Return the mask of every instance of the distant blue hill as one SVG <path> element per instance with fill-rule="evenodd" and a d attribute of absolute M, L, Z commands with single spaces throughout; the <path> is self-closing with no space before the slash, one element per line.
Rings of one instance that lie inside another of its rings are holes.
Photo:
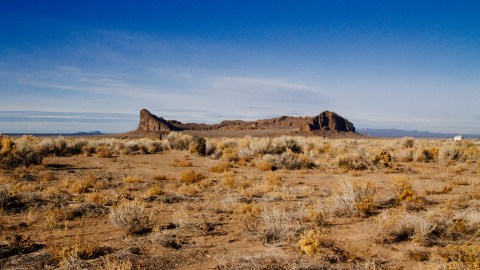
<path fill-rule="evenodd" d="M 92 131 L 90 132 L 81 132 L 73 133 L 72 135 L 80 136 L 91 135 L 101 135 L 105 134 L 99 131 Z"/>
<path fill-rule="evenodd" d="M 374 129 L 367 128 L 363 129 L 360 129 L 356 132 L 363 134 L 376 137 L 404 137 L 427 138 L 453 138 L 454 136 L 461 135 L 465 138 L 480 138 L 480 135 L 469 134 L 451 133 L 434 133 L 426 131 L 419 131 L 415 130 L 411 131 L 394 129 Z"/>
<path fill-rule="evenodd" d="M 4 135 L 17 137 L 25 135 L 31 135 L 40 137 L 61 136 L 89 136 L 98 135 L 102 135 L 106 134 L 99 131 L 92 131 L 91 132 L 87 132 L 67 133 L 0 133 Z"/>

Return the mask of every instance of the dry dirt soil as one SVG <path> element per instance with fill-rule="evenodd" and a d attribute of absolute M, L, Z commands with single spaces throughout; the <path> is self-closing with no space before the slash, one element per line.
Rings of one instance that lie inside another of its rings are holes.
<path fill-rule="evenodd" d="M 477 156 L 470 157 L 470 161 L 450 161 L 434 160 L 430 162 L 385 160 L 385 166 L 363 168 L 351 164 L 346 166 L 332 156 L 317 159 L 315 165 L 295 169 L 281 168 L 230 156 L 203 156 L 184 150 L 164 150 L 157 153 L 115 154 L 108 158 L 93 154 L 62 157 L 47 156 L 40 165 L 0 170 L 0 179 L 4 190 L 2 199 L 3 209 L 0 216 L 0 269 L 318 269 L 475 269 L 479 266 L 480 170 Z M 359 145 L 353 141 L 327 140 L 333 149 L 342 144 L 351 149 Z M 373 145 L 398 145 L 395 141 L 370 139 L 358 144 Z M 472 147 L 478 152 L 478 140 Z M 384 158 L 381 152 L 377 158 Z"/>

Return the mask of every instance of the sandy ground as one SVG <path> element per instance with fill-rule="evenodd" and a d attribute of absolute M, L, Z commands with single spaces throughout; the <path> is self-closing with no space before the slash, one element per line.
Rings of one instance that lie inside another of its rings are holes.
<path fill-rule="evenodd" d="M 313 169 L 265 171 L 246 165 L 235 164 L 228 172 L 213 173 L 209 169 L 226 161 L 174 150 L 155 154 L 122 155 L 111 158 L 102 158 L 95 156 L 47 157 L 43 164 L 29 169 L 2 170 L 3 185 L 16 190 L 16 194 L 30 192 L 33 200 L 39 200 L 36 204 L 10 211 L 4 210 L 1 216 L 1 240 L 11 244 L 14 236 L 19 235 L 43 246 L 34 252 L 22 252 L 3 258 L 0 265 L 2 269 L 32 269 L 81 266 L 87 269 L 105 268 L 109 261 L 118 265 L 124 262 L 132 263 L 133 269 L 368 269 L 441 269 L 449 263 L 440 253 L 450 244 L 464 244 L 479 245 L 479 238 L 471 231 L 478 228 L 480 203 L 478 199 L 480 188 L 480 170 L 478 164 L 462 164 L 418 163 L 398 164 L 402 171 L 390 169 L 357 171 L 345 170 L 326 164 Z M 445 213 L 454 219 L 461 219 L 465 227 L 456 238 L 447 239 L 431 244 L 410 239 L 403 241 L 386 242 L 379 218 L 382 213 L 394 209 L 415 215 L 426 216 L 432 212 Z M 376 187 L 375 200 L 375 212 L 365 216 L 330 215 L 324 210 L 343 183 L 369 181 Z M 144 205 L 145 230 L 133 235 L 113 224 L 109 214 L 116 205 L 135 200 Z M 290 216 L 281 222 L 284 238 L 270 242 L 265 239 L 265 213 L 269 213 L 275 208 Z M 304 254 L 299 247 L 299 239 L 309 230 L 317 230 L 323 233 L 319 252 L 312 255 Z M 393 206 L 387 202 L 397 197 L 394 182 L 401 178 L 409 180 L 418 199 L 410 202 L 398 202 Z M 207 178 L 189 185 L 181 181 L 182 174 L 190 169 L 202 174 Z M 100 255 L 93 255 L 85 259 L 69 256 L 70 248 L 105 251 Z M 73 183 L 89 177 L 95 178 L 93 184 L 84 190 L 74 190 Z M 267 173 L 278 177 L 281 184 L 263 187 Z M 320 222 L 308 220 L 309 208 L 311 213 L 327 213 Z M 259 210 L 251 215 L 241 212 L 246 205 L 253 205 Z M 191 162 L 191 166 L 183 167 L 177 164 L 182 161 Z M 147 193 L 155 186 L 158 192 Z M 424 258 L 413 254 L 426 254 Z M 129 182 L 128 177 L 135 178 Z"/>

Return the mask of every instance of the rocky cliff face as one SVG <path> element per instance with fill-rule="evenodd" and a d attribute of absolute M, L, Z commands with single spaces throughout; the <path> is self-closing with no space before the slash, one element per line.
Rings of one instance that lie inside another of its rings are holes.
<path fill-rule="evenodd" d="M 308 128 L 312 131 L 317 130 L 329 130 L 338 131 L 351 132 L 355 132 L 355 127 L 351 122 L 344 118 L 334 112 L 325 111 L 320 114 L 310 119 Z"/>
<path fill-rule="evenodd" d="M 164 132 L 177 131 L 181 130 L 173 125 L 168 121 L 160 117 L 158 117 L 154 115 L 147 110 L 143 108 L 140 112 L 140 119 L 139 124 L 137 129 L 138 131 L 151 132 Z"/>
<path fill-rule="evenodd" d="M 212 125 L 204 124 L 189 123 L 185 124 L 174 120 L 166 120 L 152 114 L 146 109 L 140 110 L 140 122 L 137 130 L 147 132 L 165 132 L 187 130 L 248 130 L 271 129 L 277 129 L 309 131 L 329 130 L 334 131 L 355 132 L 355 128 L 352 123 L 334 112 L 325 111 L 314 117 L 298 117 L 284 116 L 276 118 L 258 120 L 256 121 L 228 120 L 220 122 L 222 123 Z"/>

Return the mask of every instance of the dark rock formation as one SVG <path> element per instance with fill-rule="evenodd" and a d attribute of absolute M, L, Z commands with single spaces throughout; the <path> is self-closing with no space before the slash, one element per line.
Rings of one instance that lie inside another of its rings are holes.
<path fill-rule="evenodd" d="M 230 120 L 226 120 L 214 125 L 190 123 L 185 124 L 175 120 L 166 120 L 151 114 L 147 109 L 142 109 L 140 113 L 140 122 L 137 130 L 147 132 L 163 132 L 187 130 L 251 130 L 272 129 L 289 130 L 312 131 L 317 131 L 326 130 L 348 132 L 355 132 L 355 128 L 352 123 L 334 112 L 325 111 L 314 117 L 300 117 L 282 116 L 277 118 L 265 119 L 254 121 Z"/>
<path fill-rule="evenodd" d="M 309 130 L 313 131 L 316 130 L 332 130 L 334 131 L 355 132 L 355 128 L 351 122 L 344 118 L 334 112 L 325 111 L 317 116 L 313 117 L 309 123 Z"/>
<path fill-rule="evenodd" d="M 178 128 L 172 124 L 168 121 L 162 118 L 152 114 L 147 110 L 143 108 L 140 112 L 140 119 L 139 124 L 137 130 L 139 131 L 150 132 L 154 131 L 155 132 L 162 132 L 178 131 L 182 130 Z"/>

